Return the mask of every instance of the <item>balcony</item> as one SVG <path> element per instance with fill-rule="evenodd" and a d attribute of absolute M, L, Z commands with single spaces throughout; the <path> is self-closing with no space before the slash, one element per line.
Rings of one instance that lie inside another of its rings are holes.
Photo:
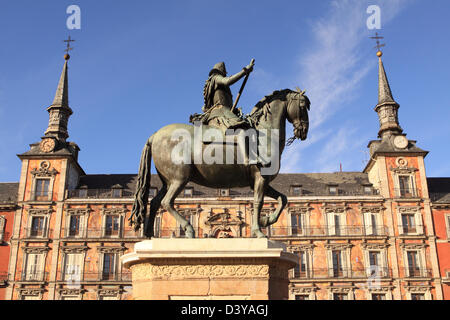
<path fill-rule="evenodd" d="M 275 227 L 271 226 L 271 227 L 263 229 L 263 232 L 270 237 L 330 237 L 352 237 L 356 236 L 360 237 L 365 236 L 388 236 L 388 228 L 385 226 L 373 228 L 367 228 L 363 226 L 346 227 L 342 227 L 336 228 L 323 226 L 313 227 L 296 228 L 290 227 Z"/>
<path fill-rule="evenodd" d="M 423 225 L 417 225 L 415 226 L 399 226 L 401 235 L 420 235 L 424 234 L 424 229 Z"/>
<path fill-rule="evenodd" d="M 51 229 L 42 228 L 38 229 L 32 228 L 24 228 L 23 231 L 21 239 L 46 239 L 51 238 L 53 234 L 53 230 Z"/>
<path fill-rule="evenodd" d="M 24 271 L 20 271 L 17 273 L 18 277 L 17 279 L 16 277 L 16 281 L 29 282 L 44 282 L 48 281 L 48 279 L 49 273 L 44 271 L 34 271 L 30 272 Z"/>
<path fill-rule="evenodd" d="M 68 190 L 67 198 L 93 199 L 104 199 L 125 198 L 134 198 L 134 193 L 130 191 L 122 189 L 76 189 L 74 190 Z"/>
<path fill-rule="evenodd" d="M 41 202 L 50 202 L 52 201 L 51 194 L 48 192 L 30 192 L 28 201 Z"/>
<path fill-rule="evenodd" d="M 405 278 L 431 278 L 432 276 L 432 271 L 431 269 L 421 268 L 400 268 L 401 270 L 401 272 Z"/>
<path fill-rule="evenodd" d="M 415 189 L 407 188 L 394 188 L 394 193 L 396 198 L 410 199 L 411 198 L 417 198 L 419 197 L 418 193 Z"/>
<path fill-rule="evenodd" d="M 444 273 L 442 277 L 442 282 L 445 283 L 449 284 L 450 282 L 450 269 L 446 269 L 445 268 Z"/>
<path fill-rule="evenodd" d="M 66 273 L 63 271 L 58 271 L 57 276 L 57 282 L 65 282 L 69 283 L 74 284 L 82 282 L 131 282 L 131 272 L 124 271 L 119 273 L 88 272 L 82 273 Z"/>
<path fill-rule="evenodd" d="M 379 279 L 387 279 L 392 277 L 391 269 L 387 268 L 379 267 L 376 270 L 372 268 L 362 269 L 331 268 L 314 268 L 299 272 L 291 272 L 289 278 L 292 280 L 303 280 L 328 279 L 369 279 L 369 278 L 374 280 Z"/>
<path fill-rule="evenodd" d="M 122 230 L 114 230 L 107 228 L 88 228 L 87 230 L 79 229 L 63 228 L 61 235 L 63 238 L 72 239 L 85 239 L 112 238 L 112 239 L 116 238 L 135 239 L 143 238 L 140 230 L 136 231 L 128 229 Z"/>
<path fill-rule="evenodd" d="M 0 233 L 0 246 L 3 243 L 5 243 L 9 241 L 10 239 L 10 233 L 8 232 L 2 232 L 4 233 Z"/>
<path fill-rule="evenodd" d="M 0 272 L 0 287 L 5 286 L 7 286 L 9 275 L 8 273 L 4 272 Z"/>

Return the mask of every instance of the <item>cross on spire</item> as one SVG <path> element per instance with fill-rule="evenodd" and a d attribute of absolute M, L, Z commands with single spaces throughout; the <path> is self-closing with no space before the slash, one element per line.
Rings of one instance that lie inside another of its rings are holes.
<path fill-rule="evenodd" d="M 67 43 L 67 46 L 65 50 L 64 50 L 66 53 L 65 57 L 67 61 L 68 58 L 70 58 L 69 53 L 69 51 L 73 49 L 73 48 L 70 47 L 70 42 L 75 42 L 75 40 L 71 39 L 70 34 L 67 40 L 64 40 L 62 41 Z"/>
<path fill-rule="evenodd" d="M 377 31 L 375 35 L 375 36 L 369 38 L 376 40 L 377 45 L 373 48 L 377 48 L 378 49 L 377 54 L 377 56 L 381 57 L 382 55 L 382 53 L 381 48 L 385 46 L 385 44 L 380 44 L 380 39 L 384 39 L 384 37 L 378 35 Z"/>

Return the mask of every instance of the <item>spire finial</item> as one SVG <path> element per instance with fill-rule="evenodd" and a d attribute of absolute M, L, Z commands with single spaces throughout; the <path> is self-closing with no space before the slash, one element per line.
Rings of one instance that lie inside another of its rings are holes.
<path fill-rule="evenodd" d="M 375 39 L 377 44 L 374 48 L 377 48 L 377 53 L 376 53 L 379 58 L 383 55 L 383 51 L 382 53 L 381 48 L 385 46 L 385 44 L 380 44 L 380 39 L 384 39 L 384 37 L 378 35 L 377 31 L 374 37 L 370 37 L 371 39 Z"/>
<path fill-rule="evenodd" d="M 71 39 L 70 35 L 69 35 L 67 40 L 64 40 L 62 41 L 67 43 L 66 49 L 64 51 L 67 53 L 64 56 L 64 57 L 66 61 L 70 59 L 69 51 L 74 49 L 71 47 L 70 46 L 70 42 L 75 42 L 75 40 Z"/>

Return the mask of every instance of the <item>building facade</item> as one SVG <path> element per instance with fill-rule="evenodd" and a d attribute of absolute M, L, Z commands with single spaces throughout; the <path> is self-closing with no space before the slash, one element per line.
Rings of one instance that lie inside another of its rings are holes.
<path fill-rule="evenodd" d="M 371 158 L 362 172 L 281 174 L 271 183 L 275 188 L 288 196 L 288 204 L 276 224 L 264 229 L 269 238 L 284 242 L 289 250 L 297 254 L 300 264 L 290 272 L 290 299 L 345 300 L 391 300 L 450 299 L 449 279 L 450 273 L 450 178 L 426 178 L 424 160 L 428 152 L 416 147 L 416 141 L 408 139 L 399 124 L 398 105 L 393 98 L 380 55 L 379 60 L 379 101 L 375 108 L 380 120 L 379 139 L 369 142 Z M 79 146 L 68 140 L 68 120 L 72 113 L 68 98 L 68 59 L 67 54 L 53 103 L 48 109 L 49 122 L 45 135 L 26 152 L 18 155 L 22 163 L 19 183 L 9 185 L 16 190 L 7 205 L 0 205 L 0 219 L 7 220 L 5 232 L 9 257 L 1 250 L 1 268 L 5 269 L 3 285 L 4 299 L 64 300 L 68 299 L 101 300 L 111 299 L 124 300 L 132 298 L 131 275 L 119 263 L 120 256 L 131 251 L 135 243 L 144 239 L 141 231 L 135 232 L 129 224 L 137 175 L 87 175 L 78 163 Z M 215 190 L 189 183 L 176 201 L 176 209 L 192 223 L 198 237 L 249 237 L 254 194 L 247 188 Z M 171 215 L 160 209 L 155 221 L 156 237 L 184 237 L 184 231 Z M 162 184 L 157 175 L 152 175 L 150 197 L 154 197 Z M 268 214 L 276 208 L 276 201 L 266 200 L 261 214 Z M 0 184 L 0 193 L 6 194 L 6 184 Z M 5 261 L 9 261 L 6 275 Z"/>

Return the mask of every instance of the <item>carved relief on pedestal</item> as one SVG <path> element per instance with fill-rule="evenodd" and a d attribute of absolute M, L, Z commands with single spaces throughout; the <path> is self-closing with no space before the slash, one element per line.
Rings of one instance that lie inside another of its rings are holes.
<path fill-rule="evenodd" d="M 234 215 L 232 215 L 226 207 L 221 213 L 214 213 L 212 208 L 208 216 L 206 219 L 205 224 L 210 230 L 206 230 L 209 237 L 218 238 L 222 238 L 241 237 L 241 227 L 244 223 L 243 219 L 240 212 Z"/>
<path fill-rule="evenodd" d="M 260 277 L 267 278 L 269 275 L 269 265 L 250 265 L 246 264 L 226 265 L 207 265 L 203 264 L 195 265 L 154 265 L 149 263 L 135 264 L 131 268 L 133 281 L 139 280 L 160 279 L 192 278 L 199 277 L 215 278 L 218 277 Z"/>

